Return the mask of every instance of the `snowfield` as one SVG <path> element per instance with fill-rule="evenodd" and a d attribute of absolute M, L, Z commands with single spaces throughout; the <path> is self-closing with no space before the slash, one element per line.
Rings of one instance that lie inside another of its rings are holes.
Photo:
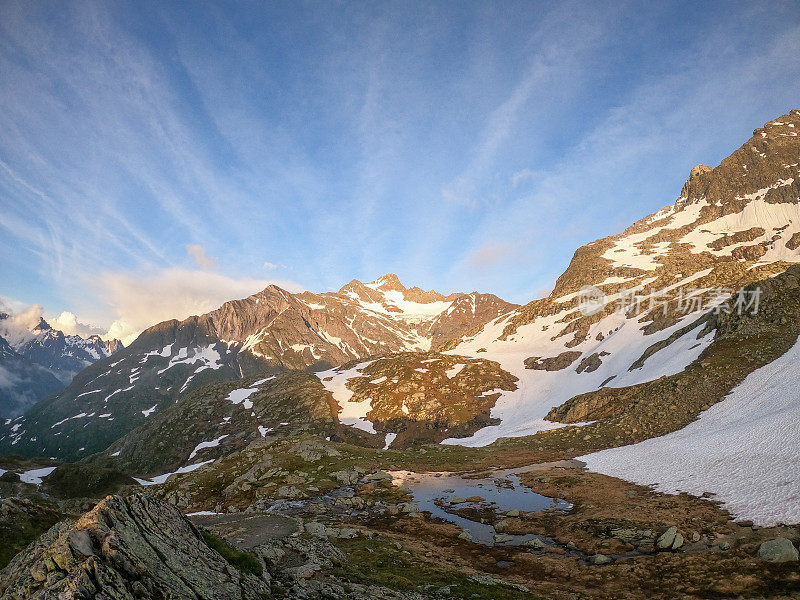
<path fill-rule="evenodd" d="M 334 399 L 341 409 L 339 420 L 342 424 L 349 425 L 373 434 L 376 432 L 371 422 L 366 418 L 366 414 L 371 410 L 371 397 L 359 402 L 350 402 L 354 392 L 346 387 L 348 380 L 361 375 L 361 371 L 375 361 L 366 361 L 346 370 L 342 371 L 335 369 L 316 373 L 326 390 L 332 393 Z M 329 377 L 333 378 L 326 381 Z"/>
<path fill-rule="evenodd" d="M 595 390 L 603 386 L 622 387 L 653 380 L 682 371 L 713 341 L 713 334 L 697 340 L 700 327 L 690 331 L 668 346 L 650 356 L 642 368 L 631 371 L 627 370 L 650 345 L 664 339 L 697 319 L 703 311 L 697 311 L 686 316 L 673 326 L 651 335 L 644 335 L 642 322 L 617 313 L 611 314 L 592 326 L 586 341 L 571 349 L 565 346 L 566 337 L 551 341 L 552 332 L 560 327 L 558 321 L 565 313 L 542 317 L 520 328 L 506 340 L 497 340 L 510 318 L 503 317 L 487 325 L 478 335 L 446 353 L 470 356 L 497 361 L 503 369 L 519 378 L 516 391 L 503 391 L 491 411 L 491 417 L 501 419 L 501 423 L 481 429 L 470 437 L 445 439 L 442 444 L 476 447 L 491 444 L 501 437 L 516 437 L 532 435 L 540 431 L 559 428 L 565 425 L 545 420 L 546 413 L 577 395 Z M 530 356 L 554 357 L 566 350 L 576 350 L 584 353 L 570 365 L 559 371 L 549 371 L 526 369 L 523 361 Z M 575 372 L 581 359 L 595 353 L 604 353 L 601 366 L 592 372 Z M 596 338 L 601 332 L 605 336 L 600 342 Z M 486 347 L 486 353 L 477 351 Z"/>
<path fill-rule="evenodd" d="M 737 518 L 752 520 L 760 526 L 800 523 L 800 390 L 797 386 L 800 376 L 800 339 L 784 356 L 752 373 L 722 401 L 701 414 L 698 420 L 679 431 L 633 445 L 599 452 L 580 457 L 591 470 L 653 487 L 661 492 L 700 495 L 710 491 Z"/>

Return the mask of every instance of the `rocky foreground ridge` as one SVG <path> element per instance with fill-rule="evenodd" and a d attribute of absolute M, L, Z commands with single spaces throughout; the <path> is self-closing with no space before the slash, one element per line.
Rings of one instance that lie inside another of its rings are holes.
<path fill-rule="evenodd" d="M 163 598 L 195 600 L 261 600 L 269 598 L 414 599 L 423 597 L 415 593 L 404 594 L 380 587 L 339 582 L 334 577 L 307 582 L 303 573 L 279 564 L 279 559 L 287 552 L 282 546 L 303 551 L 329 564 L 344 558 L 340 552 L 323 540 L 302 543 L 298 540 L 262 544 L 247 551 L 238 550 L 222 539 L 199 530 L 175 507 L 158 499 L 136 494 L 127 497 L 109 496 L 77 520 L 66 520 L 55 525 L 17 557 L 0 572 L 0 598 L 5 600 L 54 598 L 80 600 L 103 598 Z"/>

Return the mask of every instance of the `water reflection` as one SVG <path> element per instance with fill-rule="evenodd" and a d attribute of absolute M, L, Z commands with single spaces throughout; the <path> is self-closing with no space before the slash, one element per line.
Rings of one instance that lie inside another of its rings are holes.
<path fill-rule="evenodd" d="M 510 473 L 501 478 L 469 479 L 453 473 L 417 473 L 401 471 L 393 473 L 394 484 L 409 489 L 421 511 L 429 511 L 431 515 L 460 526 L 471 534 L 473 541 L 486 545 L 519 545 L 537 538 L 545 540 L 535 534 L 499 536 L 492 525 L 448 512 L 462 508 L 493 509 L 499 514 L 514 510 L 525 512 L 538 512 L 546 510 L 569 510 L 572 506 L 566 501 L 541 495 L 524 486 L 516 474 Z"/>

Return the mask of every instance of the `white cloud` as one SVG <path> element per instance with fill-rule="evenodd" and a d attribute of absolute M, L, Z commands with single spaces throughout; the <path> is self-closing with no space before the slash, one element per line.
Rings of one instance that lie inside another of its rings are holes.
<path fill-rule="evenodd" d="M 127 346 L 145 329 L 160 322 L 171 319 L 184 319 L 190 316 L 203 314 L 217 308 L 226 301 L 246 297 L 263 289 L 272 283 L 292 292 L 302 291 L 303 287 L 291 281 L 265 280 L 250 278 L 234 279 L 221 274 L 208 271 L 172 268 L 151 274 L 117 273 L 108 274 L 101 278 L 101 284 L 105 298 L 116 314 L 116 318 L 103 338 L 118 338 Z"/>
<path fill-rule="evenodd" d="M 10 316 L 0 321 L 0 333 L 13 347 L 34 338 L 33 330 L 44 316 L 44 309 L 38 303 L 22 308 L 18 302 L 10 302 L 0 298 L 0 312 L 6 312 Z M 102 334 L 104 329 L 81 322 L 75 314 L 65 310 L 58 317 L 45 319 L 48 324 L 55 329 L 62 331 L 66 335 L 78 335 L 85 337 Z"/>
<path fill-rule="evenodd" d="M 0 296 L 0 313 L 13 314 L 17 313 L 23 310 L 26 306 L 26 304 L 22 302 L 12 298 L 5 296 Z"/>
<path fill-rule="evenodd" d="M 56 317 L 47 321 L 52 327 L 61 331 L 66 335 L 78 335 L 82 337 L 88 337 L 92 335 L 100 335 L 105 331 L 101 328 L 81 322 L 73 312 L 65 311 Z"/>
<path fill-rule="evenodd" d="M 34 304 L 18 312 L 10 313 L 7 318 L 0 320 L 0 335 L 6 339 L 11 346 L 15 347 L 34 337 L 31 331 L 39 322 L 43 314 L 43 308 L 38 304 Z"/>
<path fill-rule="evenodd" d="M 187 252 L 194 260 L 198 266 L 204 269 L 213 269 L 217 264 L 217 259 L 208 255 L 204 247 L 198 244 L 187 244 L 186 247 Z"/>
<path fill-rule="evenodd" d="M 267 269 L 272 270 L 279 268 L 279 265 L 267 261 L 263 263 L 263 267 Z"/>

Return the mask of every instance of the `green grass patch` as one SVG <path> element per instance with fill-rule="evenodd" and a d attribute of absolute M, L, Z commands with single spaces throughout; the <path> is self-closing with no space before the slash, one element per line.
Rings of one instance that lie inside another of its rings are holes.
<path fill-rule="evenodd" d="M 216 551 L 230 564 L 240 571 L 246 573 L 258 576 L 262 575 L 263 569 L 262 565 L 256 556 L 248 552 L 238 550 L 231 545 L 225 540 L 209 532 L 202 532 L 203 539 L 207 545 Z"/>

